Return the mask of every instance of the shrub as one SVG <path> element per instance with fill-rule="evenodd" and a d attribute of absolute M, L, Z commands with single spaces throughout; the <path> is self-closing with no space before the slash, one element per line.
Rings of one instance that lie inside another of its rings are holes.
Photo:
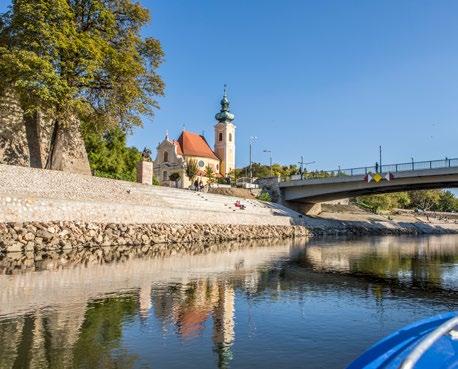
<path fill-rule="evenodd" d="M 264 191 L 260 193 L 261 194 L 257 196 L 257 199 L 262 201 L 271 202 L 272 200 L 271 196 L 268 192 Z"/>

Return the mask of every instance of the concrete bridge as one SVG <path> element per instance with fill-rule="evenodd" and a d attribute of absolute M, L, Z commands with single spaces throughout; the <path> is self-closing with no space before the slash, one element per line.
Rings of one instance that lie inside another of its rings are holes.
<path fill-rule="evenodd" d="M 458 159 L 446 159 L 432 161 L 404 163 L 385 165 L 380 167 L 363 167 L 332 171 L 325 171 L 314 174 L 328 177 L 324 178 L 306 178 L 294 177 L 290 180 L 278 183 L 282 203 L 294 209 L 309 214 L 317 213 L 320 209 L 316 204 L 327 201 L 359 196 L 394 192 L 458 187 Z"/>

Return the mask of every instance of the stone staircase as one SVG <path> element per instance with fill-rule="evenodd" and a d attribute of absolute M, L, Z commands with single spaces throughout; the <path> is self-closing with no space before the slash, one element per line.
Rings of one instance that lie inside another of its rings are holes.
<path fill-rule="evenodd" d="M 66 220 L 92 222 L 133 223 L 200 223 L 223 224 L 264 224 L 279 225 L 302 224 L 302 218 L 299 214 L 281 205 L 215 194 L 155 186 L 151 186 L 128 182 L 60 172 L 13 166 L 0 165 L 0 221 L 47 221 Z M 235 206 L 236 200 L 244 205 L 245 209 Z"/>

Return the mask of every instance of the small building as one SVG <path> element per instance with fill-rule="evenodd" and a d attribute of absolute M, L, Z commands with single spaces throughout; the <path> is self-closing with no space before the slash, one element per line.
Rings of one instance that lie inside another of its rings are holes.
<path fill-rule="evenodd" d="M 189 188 L 192 184 L 190 180 L 186 175 L 186 167 L 191 159 L 197 161 L 198 171 L 196 180 L 205 184 L 209 183 L 206 173 L 208 173 L 208 166 L 212 170 L 214 178 L 226 178 L 235 168 L 235 131 L 236 127 L 233 123 L 235 116 L 230 112 L 229 107 L 230 104 L 225 90 L 224 95 L 220 103 L 221 107 L 220 111 L 215 115 L 216 123 L 214 126 L 214 148 L 212 149 L 204 136 L 190 131 L 183 130 L 178 139 L 170 139 L 167 134 L 163 141 L 157 147 L 157 153 L 156 158 L 153 163 L 154 167 L 154 175 L 159 181 L 161 185 L 183 188 Z"/>

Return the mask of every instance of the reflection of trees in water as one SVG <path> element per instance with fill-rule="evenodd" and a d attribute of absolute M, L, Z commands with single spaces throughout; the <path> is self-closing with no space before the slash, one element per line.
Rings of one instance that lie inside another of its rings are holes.
<path fill-rule="evenodd" d="M 359 246 L 355 249 L 340 250 L 339 256 L 331 262 L 324 257 L 319 260 L 309 254 L 310 248 L 321 249 L 318 245 L 311 245 L 294 257 L 286 261 L 273 264 L 270 268 L 261 270 L 257 278 L 256 288 L 244 289 L 249 297 L 268 296 L 273 299 L 285 298 L 285 293 L 291 292 L 299 299 L 305 298 L 310 293 L 315 294 L 325 292 L 338 293 L 342 291 L 348 294 L 362 295 L 368 298 L 373 298 L 378 306 L 382 307 L 383 300 L 388 296 L 395 296 L 403 298 L 419 298 L 426 304 L 436 304 L 447 305 L 452 309 L 457 309 L 456 292 L 434 281 L 440 281 L 442 270 L 441 263 L 451 263 L 456 262 L 457 258 L 453 253 L 455 246 L 451 248 L 446 247 L 441 250 L 435 246 L 428 253 L 424 250 L 414 253 L 393 252 L 387 256 L 383 254 L 380 261 L 376 261 L 380 255 L 371 254 L 372 250 L 366 256 L 367 248 Z M 404 281 L 402 271 L 409 275 L 409 281 Z M 331 256 L 333 251 L 335 246 L 331 246 L 327 250 Z M 412 279 L 416 283 L 413 289 Z"/>
<path fill-rule="evenodd" d="M 122 337 L 123 324 L 127 318 L 131 318 L 136 315 L 138 308 L 137 298 L 133 297 L 109 298 L 89 304 L 83 326 L 81 329 L 79 338 L 73 349 L 74 359 L 74 366 L 81 368 L 132 368 L 137 357 L 124 351 L 122 355 L 112 355 L 113 350 L 120 349 L 120 341 Z"/>
<path fill-rule="evenodd" d="M 0 333 L 3 352 L 0 353 L 0 368 L 62 368 L 69 367 L 71 363 L 72 352 L 72 348 L 78 338 L 80 327 L 84 318 L 85 308 L 84 304 L 54 310 L 49 312 L 39 311 L 23 316 L 12 321 L 5 322 L 0 325 Z"/>
<path fill-rule="evenodd" d="M 3 322 L 0 322 L 0 369 L 6 369 L 13 368 L 16 360 L 20 361 L 23 359 L 17 358 L 17 351 L 19 351 L 19 345 L 21 341 L 25 318 L 23 317 L 19 317 L 15 319 Z"/>
<path fill-rule="evenodd" d="M 303 299 L 309 293 L 319 293 L 325 291 L 352 293 L 351 289 L 356 289 L 381 302 L 387 292 L 407 296 L 421 296 L 432 302 L 439 301 L 444 304 L 454 299 L 445 295 L 441 290 L 431 294 L 427 283 L 442 280 L 441 264 L 457 262 L 456 247 L 439 247 L 437 243 L 419 242 L 406 243 L 397 239 L 381 245 L 359 242 L 343 243 L 329 246 L 315 242 L 307 248 L 291 249 L 289 258 L 269 262 L 268 267 L 257 267 L 250 270 L 233 268 L 231 272 L 197 279 L 180 279 L 181 283 L 163 283 L 161 288 L 152 288 L 150 279 L 142 280 L 136 293 L 99 300 L 58 306 L 54 310 L 39 309 L 26 315 L 0 323 L 0 368 L 130 368 L 136 365 L 138 358 L 124 349 L 122 345 L 122 335 L 125 321 L 139 315 L 142 321 L 153 317 L 162 323 L 164 328 L 172 323 L 178 336 L 185 340 L 200 337 L 207 322 L 213 321 L 213 347 L 219 368 L 228 368 L 232 359 L 232 348 L 235 337 L 234 323 L 235 291 L 241 291 L 250 297 L 263 294 L 272 299 L 284 298 L 285 293 L 291 292 Z M 412 292 L 388 281 L 399 281 L 401 275 L 409 275 L 412 283 L 425 288 Z"/>
<path fill-rule="evenodd" d="M 49 311 L 39 310 L 30 314 L 0 323 L 0 368 L 31 368 L 68 368 L 72 367 L 85 368 L 133 368 L 135 357 L 126 353 L 120 355 L 112 356 L 112 350 L 120 348 L 120 340 L 122 333 L 122 322 L 126 317 L 134 315 L 137 309 L 137 303 L 134 298 L 107 299 L 89 304 L 87 308 L 85 303 L 59 307 Z"/>
<path fill-rule="evenodd" d="M 200 334 L 205 322 L 212 321 L 214 346 L 219 368 L 228 367 L 232 354 L 232 346 L 234 338 L 234 286 L 227 273 L 239 273 L 244 278 L 260 265 L 280 256 L 286 256 L 293 241 L 228 243 L 212 247 L 204 255 L 190 256 L 182 249 L 180 257 L 158 258 L 155 249 L 142 250 L 122 248 L 90 250 L 82 253 L 51 254 L 45 259 L 38 258 L 32 268 L 60 271 L 34 274 L 25 273 L 11 278 L 3 278 L 6 288 L 0 291 L 0 300 L 8 303 L 0 308 L 0 314 L 15 314 L 14 319 L 0 323 L 0 337 L 7 337 L 10 344 L 1 346 L 0 368 L 22 367 L 39 368 L 78 367 L 83 368 L 112 367 L 125 368 L 132 367 L 137 359 L 122 348 L 121 337 L 125 318 L 138 314 L 141 322 L 147 320 L 152 306 L 157 318 L 167 324 L 171 321 L 182 339 L 188 339 Z M 0 260 L 0 272 L 10 274 L 28 264 L 20 258 L 7 257 Z M 127 298 L 116 296 L 90 303 L 95 297 L 138 288 L 138 295 Z M 150 284 L 159 280 L 167 287 L 161 289 L 152 289 Z M 190 279 L 195 269 L 203 278 Z M 172 279 L 187 282 L 171 284 Z M 210 273 L 219 276 L 208 279 Z M 221 248 L 227 252 L 222 253 L 216 252 Z M 72 305 L 77 300 L 78 310 Z M 252 284 L 257 279 L 249 277 Z"/>
<path fill-rule="evenodd" d="M 138 314 L 142 320 L 148 319 L 149 309 L 153 308 L 156 318 L 165 323 L 173 323 L 177 329 L 177 334 L 184 339 L 190 339 L 200 335 L 206 321 L 212 320 L 214 349 L 219 368 L 228 368 L 232 357 L 232 347 L 234 340 L 234 288 L 229 280 L 207 278 L 171 285 L 163 289 L 155 290 L 148 286 L 144 286 L 135 294 L 107 298 L 88 303 L 61 306 L 49 311 L 41 310 L 0 323 L 0 369 L 21 368 L 104 368 L 133 368 L 138 357 L 129 353 L 121 344 L 125 321 L 133 318 Z"/>
<path fill-rule="evenodd" d="M 406 283 L 413 287 L 422 288 L 448 288 L 442 285 L 445 264 L 451 265 L 458 263 L 458 246 L 456 242 L 456 237 L 443 236 L 443 238 L 419 238 L 413 239 L 403 238 L 399 239 L 393 238 L 386 238 L 383 244 L 379 245 L 366 241 L 327 245 L 316 245 L 309 247 L 304 257 L 304 264 L 316 271 L 325 272 L 333 272 L 379 278 L 399 283 Z"/>

